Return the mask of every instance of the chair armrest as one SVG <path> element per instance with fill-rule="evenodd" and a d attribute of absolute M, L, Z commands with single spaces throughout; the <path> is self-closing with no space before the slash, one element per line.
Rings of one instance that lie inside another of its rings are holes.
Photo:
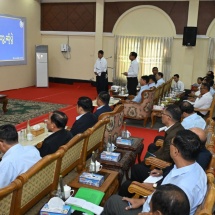
<path fill-rule="evenodd" d="M 133 181 L 129 187 L 128 190 L 130 193 L 134 193 L 140 196 L 147 196 L 154 192 L 155 188 L 154 190 L 153 185 L 152 183 L 140 183 L 136 181 Z"/>
<path fill-rule="evenodd" d="M 156 146 L 158 146 L 162 147 L 164 142 L 164 140 L 160 139 L 158 139 L 155 143 Z"/>
<path fill-rule="evenodd" d="M 136 96 L 132 95 L 129 95 L 128 98 L 130 100 L 131 100 Z"/>
<path fill-rule="evenodd" d="M 204 109 L 194 108 L 194 111 L 199 111 L 197 112 L 202 111 L 210 111 L 210 108 L 206 109 Z"/>
<path fill-rule="evenodd" d="M 146 165 L 150 165 L 157 168 L 162 169 L 163 169 L 171 165 L 171 163 L 164 161 L 155 157 L 149 157 L 145 159 L 145 163 Z"/>
<path fill-rule="evenodd" d="M 42 147 L 43 141 L 39 142 L 36 146 L 37 149 L 38 147 L 38 149 Z"/>

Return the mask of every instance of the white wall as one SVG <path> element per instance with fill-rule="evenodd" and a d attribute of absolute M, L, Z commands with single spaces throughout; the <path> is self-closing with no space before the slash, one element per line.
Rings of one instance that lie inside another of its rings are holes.
<path fill-rule="evenodd" d="M 0 0 L 0 14 L 6 14 L 25 17 L 27 18 L 27 65 L 13 66 L 0 66 L 0 91 L 19 88 L 35 85 L 35 44 L 41 44 L 40 25 L 40 3 L 34 0 L 15 0 L 17 1 L 11 0 Z"/>

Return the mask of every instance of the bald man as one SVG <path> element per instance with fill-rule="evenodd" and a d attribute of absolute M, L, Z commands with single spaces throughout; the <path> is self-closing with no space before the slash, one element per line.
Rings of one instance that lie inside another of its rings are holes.
<path fill-rule="evenodd" d="M 190 130 L 198 135 L 201 141 L 200 151 L 197 157 L 196 162 L 198 162 L 201 167 L 205 170 L 206 170 L 210 162 L 212 156 L 211 152 L 207 149 L 206 149 L 205 145 L 207 140 L 206 134 L 204 130 L 200 128 L 194 127 L 195 128 L 191 128 Z"/>

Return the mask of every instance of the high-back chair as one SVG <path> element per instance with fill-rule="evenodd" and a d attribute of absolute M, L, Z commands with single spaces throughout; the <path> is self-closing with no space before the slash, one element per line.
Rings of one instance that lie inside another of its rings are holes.
<path fill-rule="evenodd" d="M 161 99 L 162 95 L 162 91 L 163 91 L 164 84 L 163 84 L 159 86 L 155 89 L 154 97 L 154 101 L 153 104 L 156 105 L 158 105 L 159 99 Z"/>
<path fill-rule="evenodd" d="M 60 174 L 63 176 L 64 176 L 67 174 L 76 167 L 77 167 L 77 171 L 80 172 L 83 168 L 83 163 L 86 161 L 85 152 L 87 149 L 87 142 L 89 137 L 89 133 L 87 132 L 83 132 L 85 133 L 78 134 L 71 139 L 68 143 L 60 147 L 59 149 L 63 149 L 65 152 L 65 153 L 62 159 Z"/>
<path fill-rule="evenodd" d="M 122 104 L 118 105 L 117 105 L 112 112 L 107 112 L 100 115 L 98 119 L 100 120 L 102 119 L 109 118 L 110 120 L 106 127 L 105 132 L 104 142 L 107 143 L 109 134 L 111 134 L 112 141 L 113 140 L 114 140 L 119 136 L 121 136 L 121 131 L 123 123 L 124 113 L 124 105 Z"/>
<path fill-rule="evenodd" d="M 125 102 L 124 105 L 124 117 L 127 118 L 135 119 L 140 120 L 144 120 L 144 121 L 143 125 L 146 126 L 147 121 L 150 116 L 151 116 L 151 112 L 153 108 L 154 93 L 155 91 L 154 89 L 152 90 L 146 90 L 141 93 L 142 98 L 141 102 Z"/>
<path fill-rule="evenodd" d="M 17 190 L 21 188 L 22 184 L 20 180 L 18 179 L 16 179 L 7 186 L 3 188 L 0 189 L 0 214 L 3 215 L 13 215 L 17 213 L 15 213 L 15 209 L 17 194 Z"/>
<path fill-rule="evenodd" d="M 104 140 L 104 134 L 106 127 L 107 123 L 111 122 L 110 121 L 109 118 L 105 118 L 107 119 L 100 120 L 92 127 L 86 130 L 90 133 L 90 135 L 87 142 L 87 149 L 85 153 L 85 157 L 89 155 L 94 151 L 98 149 L 101 151 L 103 150 Z M 85 162 L 84 165 L 86 164 Z"/>
<path fill-rule="evenodd" d="M 56 153 L 45 156 L 27 171 L 16 178 L 21 181 L 23 185 L 21 189 L 18 190 L 16 203 L 15 208 L 16 215 L 22 215 L 32 207 L 45 196 L 53 191 L 57 189 L 61 163 L 62 157 L 64 155 L 64 151 L 59 149 Z"/>

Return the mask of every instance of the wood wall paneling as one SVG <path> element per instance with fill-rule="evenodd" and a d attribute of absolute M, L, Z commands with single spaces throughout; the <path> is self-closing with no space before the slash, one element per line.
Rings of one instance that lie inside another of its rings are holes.
<path fill-rule="evenodd" d="M 96 3 L 92 2 L 94 3 L 47 3 L 41 4 L 41 30 L 44 31 L 72 31 L 95 32 L 96 4 Z"/>
<path fill-rule="evenodd" d="M 197 26 L 198 28 L 198 34 L 203 35 L 205 35 L 209 26 L 215 17 L 215 1 L 200 1 L 199 4 L 198 22 Z"/>
<path fill-rule="evenodd" d="M 188 13 L 189 2 L 187 1 L 170 1 L 154 2 L 150 1 L 150 2 L 145 1 L 143 2 L 106 2 L 105 4 L 104 19 L 104 32 L 112 32 L 114 26 L 118 18 L 125 12 L 133 7 L 143 5 L 150 5 L 155 6 L 161 9 L 167 13 L 169 15 L 176 27 L 176 33 L 179 34 L 183 34 L 183 30 L 185 25 L 187 25 Z"/>

